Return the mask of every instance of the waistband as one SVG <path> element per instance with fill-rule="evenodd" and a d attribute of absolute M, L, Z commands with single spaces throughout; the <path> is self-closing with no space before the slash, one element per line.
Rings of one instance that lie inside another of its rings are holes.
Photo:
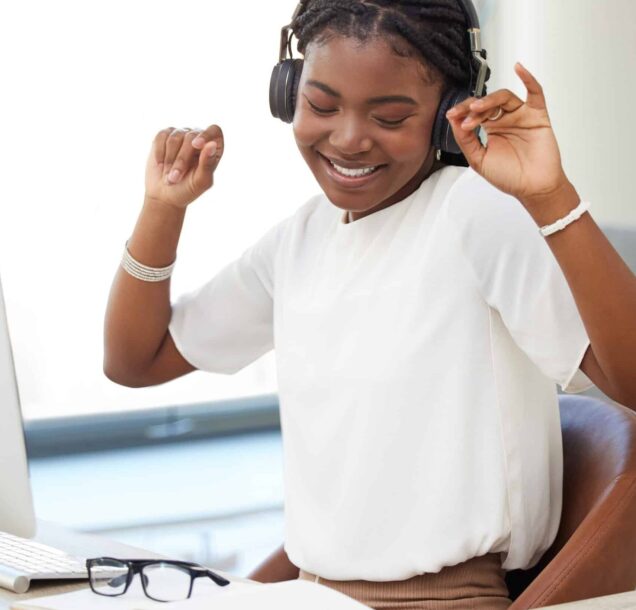
<path fill-rule="evenodd" d="M 342 581 L 326 579 L 300 569 L 299 579 L 312 581 L 334 589 L 375 609 L 407 608 L 414 610 L 420 608 L 428 610 L 506 610 L 511 603 L 504 577 L 506 572 L 501 568 L 501 553 L 491 553 L 473 558 L 456 565 L 444 567 L 440 572 L 422 574 L 403 580 L 382 582 L 359 580 Z"/>

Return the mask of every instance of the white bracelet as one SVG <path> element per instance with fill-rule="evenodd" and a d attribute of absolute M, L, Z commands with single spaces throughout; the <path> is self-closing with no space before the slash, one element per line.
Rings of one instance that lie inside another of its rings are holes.
<path fill-rule="evenodd" d="M 170 277 L 176 263 L 176 259 L 171 265 L 160 268 L 149 267 L 139 262 L 132 257 L 128 250 L 128 241 L 126 241 L 124 252 L 121 263 L 121 266 L 131 275 L 140 280 L 150 282 L 158 282 L 166 279 Z"/>
<path fill-rule="evenodd" d="M 575 208 L 564 217 L 549 225 L 544 226 L 539 229 L 542 235 L 546 237 L 554 233 L 563 229 L 567 226 L 581 217 L 591 206 L 590 202 L 585 201 L 581 201 L 577 207 Z"/>

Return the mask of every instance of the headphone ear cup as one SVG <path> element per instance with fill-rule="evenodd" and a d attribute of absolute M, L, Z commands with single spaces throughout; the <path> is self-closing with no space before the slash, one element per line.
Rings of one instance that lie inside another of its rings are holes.
<path fill-rule="evenodd" d="M 273 116 L 289 123 L 293 122 L 298 87 L 303 65 L 303 61 L 299 59 L 286 59 L 278 64 L 274 67 L 270 81 L 269 100 L 270 106 L 270 110 Z"/>
<path fill-rule="evenodd" d="M 446 114 L 449 109 L 471 96 L 469 91 L 454 88 L 447 91 L 443 96 L 439 106 L 434 124 L 432 142 L 435 147 L 443 153 L 447 153 L 455 155 L 464 155 L 456 141 Z"/>
<path fill-rule="evenodd" d="M 294 114 L 298 96 L 298 90 L 303 68 L 303 60 L 299 59 L 293 59 L 295 65 L 291 88 L 291 96 L 290 103 L 291 113 L 290 122 L 293 121 Z"/>
<path fill-rule="evenodd" d="M 283 61 L 274 66 L 271 76 L 270 80 L 269 95 L 269 101 L 270 111 L 274 118 L 280 118 L 280 115 L 278 105 L 278 80 L 281 68 Z"/>

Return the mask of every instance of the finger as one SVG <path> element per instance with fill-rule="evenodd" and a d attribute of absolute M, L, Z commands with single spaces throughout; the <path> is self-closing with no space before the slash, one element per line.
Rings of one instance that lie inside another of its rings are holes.
<path fill-rule="evenodd" d="M 449 118 L 449 122 L 456 140 L 470 166 L 474 169 L 479 172 L 486 152 L 485 148 L 473 130 L 466 130 L 463 125 L 460 119 L 456 118 Z"/>
<path fill-rule="evenodd" d="M 527 98 L 526 102 L 530 108 L 545 109 L 547 107 L 543 89 L 536 79 L 520 62 L 517 62 L 514 68 L 516 73 L 522 81 L 527 91 Z"/>
<path fill-rule="evenodd" d="M 164 157 L 165 171 L 169 170 L 177 156 L 182 144 L 185 133 L 183 129 L 175 128 L 170 133 L 166 141 L 166 148 Z"/>
<path fill-rule="evenodd" d="M 205 129 L 192 143 L 194 148 L 199 150 L 203 148 L 207 142 L 209 142 L 214 139 L 217 141 L 217 145 L 222 147 L 223 141 L 223 134 L 221 128 L 217 125 L 211 125 Z"/>
<path fill-rule="evenodd" d="M 191 167 L 197 165 L 199 152 L 192 147 L 192 141 L 198 136 L 200 132 L 196 130 L 190 130 L 188 127 L 183 137 L 180 148 L 167 176 L 167 183 L 172 184 L 178 183 L 183 176 L 188 172 Z"/>
<path fill-rule="evenodd" d="M 524 102 L 512 92 L 506 89 L 501 89 L 483 98 L 472 101 L 469 106 L 470 111 L 469 116 L 472 118 L 479 118 L 479 124 L 489 120 L 491 116 L 496 116 L 500 107 L 506 114 L 511 114 L 523 106 Z"/>
<path fill-rule="evenodd" d="M 216 140 L 213 140 L 205 145 L 200 154 L 198 164 L 194 173 L 193 179 L 195 187 L 198 191 L 204 191 L 212 185 L 214 172 L 220 160 L 219 148 Z"/>
<path fill-rule="evenodd" d="M 452 119 L 459 122 L 464 130 L 473 130 L 482 123 L 488 120 L 487 112 L 470 112 L 469 101 L 457 106 L 447 112 L 446 116 L 449 121 Z M 477 98 L 470 98 L 474 101 Z M 488 111 L 489 114 L 492 111 Z"/>
<path fill-rule="evenodd" d="M 158 132 L 153 142 L 153 148 L 154 158 L 157 164 L 163 164 L 164 162 L 166 146 L 166 142 L 169 135 L 174 129 L 173 127 L 169 127 Z"/>
<path fill-rule="evenodd" d="M 446 115 L 449 119 L 451 117 L 456 118 L 460 117 L 464 118 L 468 114 L 470 110 L 470 104 L 478 100 L 478 98 L 474 97 L 469 97 L 451 108 L 447 111 Z"/>

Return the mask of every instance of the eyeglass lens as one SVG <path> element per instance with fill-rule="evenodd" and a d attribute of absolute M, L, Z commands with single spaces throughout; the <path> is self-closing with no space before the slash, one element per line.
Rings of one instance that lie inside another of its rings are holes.
<path fill-rule="evenodd" d="M 168 602 L 184 600 L 190 597 L 193 580 L 189 569 L 179 565 L 158 561 L 143 565 L 140 571 L 140 575 L 145 595 L 155 600 Z M 97 558 L 90 561 L 89 575 L 91 588 L 98 594 L 108 596 L 115 596 L 122 595 L 126 590 L 130 577 L 129 563 L 109 558 Z"/>
<path fill-rule="evenodd" d="M 93 562 L 90 571 L 90 584 L 94 591 L 100 594 L 110 596 L 120 595 L 125 591 L 128 578 L 128 565 L 118 561 L 109 559 L 101 559 Z"/>
<path fill-rule="evenodd" d="M 143 567 L 141 572 L 144 583 L 146 594 L 150 597 L 158 601 L 177 601 L 186 599 L 190 596 L 192 579 L 189 571 L 181 566 L 159 562 L 147 565 Z"/>

